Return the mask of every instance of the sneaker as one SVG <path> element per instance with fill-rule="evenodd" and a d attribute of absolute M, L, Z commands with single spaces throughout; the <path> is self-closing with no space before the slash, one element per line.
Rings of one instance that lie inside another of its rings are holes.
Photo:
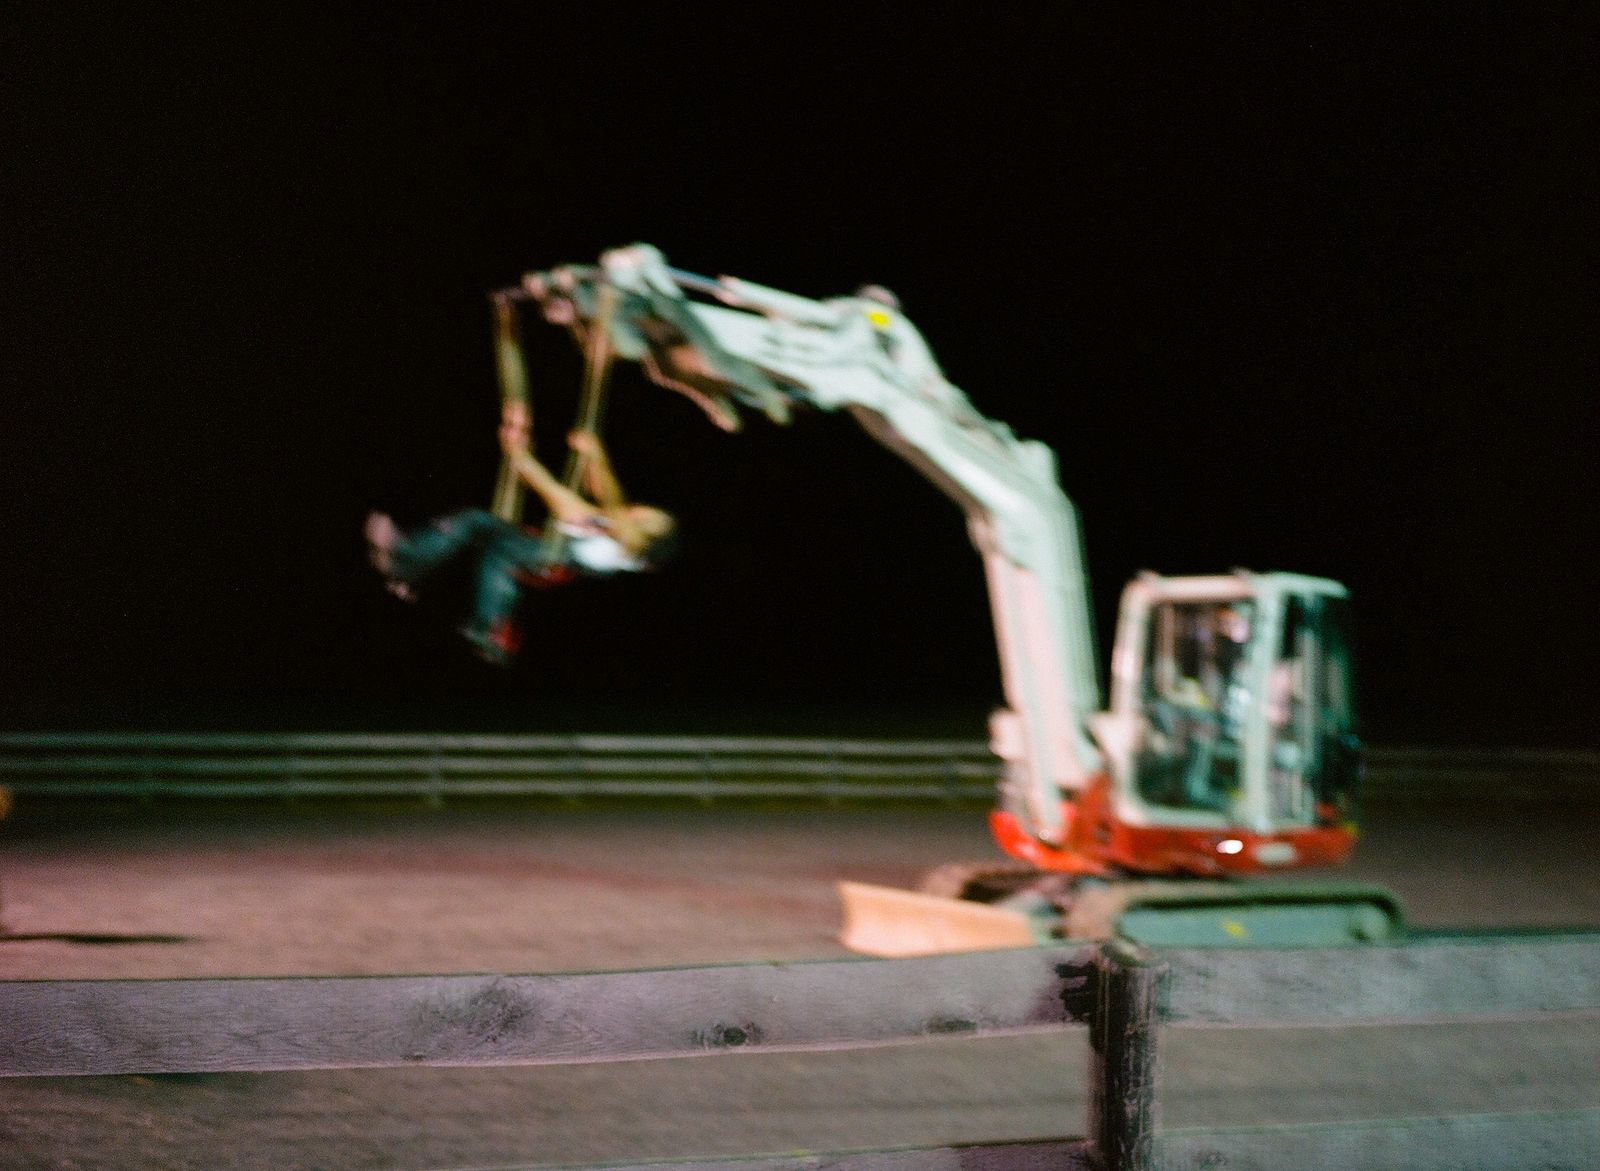
<path fill-rule="evenodd" d="M 391 576 L 393 568 L 393 550 L 399 539 L 399 530 L 391 518 L 384 513 L 374 512 L 368 515 L 364 528 L 369 560 L 376 570 L 387 577 Z"/>
<path fill-rule="evenodd" d="M 394 574 L 394 550 L 401 538 L 401 533 L 390 517 L 385 514 L 374 512 L 367 519 L 364 529 L 370 563 L 385 579 L 385 588 L 396 597 L 405 602 L 415 602 L 416 596 L 408 583 Z"/>
<path fill-rule="evenodd" d="M 470 626 L 462 627 L 460 632 L 470 645 L 477 656 L 485 662 L 497 667 L 510 667 L 514 661 L 519 647 L 520 639 L 518 629 L 509 623 L 504 623 L 488 631 L 484 631 Z"/>

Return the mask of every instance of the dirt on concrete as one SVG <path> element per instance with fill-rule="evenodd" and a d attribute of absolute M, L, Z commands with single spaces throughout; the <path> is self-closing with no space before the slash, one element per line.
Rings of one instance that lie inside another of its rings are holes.
<path fill-rule="evenodd" d="M 980 809 L 965 807 L 775 808 L 519 803 L 379 808 L 335 804 L 20 808 L 0 828 L 0 979 L 558 971 L 840 956 L 834 883 L 840 877 L 905 886 L 938 862 L 993 857 Z M 1079 1031 L 1048 1036 L 945 1041 L 847 1053 L 772 1054 L 581 1066 L 8 1080 L 0 1089 L 0 1168 L 482 1168 L 992 1140 L 1081 1133 L 1087 1108 L 1085 1039 Z M 1163 1035 L 1165 1125 L 1223 1125 L 1505 1110 L 1600 1108 L 1600 1022 L 1587 1018 L 1559 1023 L 1326 1030 L 1173 1030 Z M 1417 927 L 1600 927 L 1600 859 L 1593 847 L 1597 806 L 1543 803 L 1491 808 L 1431 804 L 1374 809 L 1350 876 L 1397 889 Z"/>

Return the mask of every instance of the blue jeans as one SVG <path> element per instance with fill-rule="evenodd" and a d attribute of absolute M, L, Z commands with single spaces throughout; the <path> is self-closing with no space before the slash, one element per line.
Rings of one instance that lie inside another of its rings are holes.
<path fill-rule="evenodd" d="M 392 551 L 392 576 L 408 585 L 417 584 L 440 568 L 469 553 L 479 554 L 471 633 L 487 636 L 505 626 L 511 619 L 521 594 L 519 575 L 548 570 L 546 543 L 539 537 L 482 509 L 467 509 L 445 517 L 399 540 Z"/>

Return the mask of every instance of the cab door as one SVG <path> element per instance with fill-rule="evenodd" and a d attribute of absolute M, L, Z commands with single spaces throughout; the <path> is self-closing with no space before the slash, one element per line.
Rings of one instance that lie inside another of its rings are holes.
<path fill-rule="evenodd" d="M 1311 592 L 1285 594 L 1276 652 L 1268 670 L 1263 711 L 1267 748 L 1265 762 L 1269 817 L 1277 825 L 1330 825 L 1352 818 L 1362 755 L 1352 694 L 1349 606 L 1345 598 Z"/>

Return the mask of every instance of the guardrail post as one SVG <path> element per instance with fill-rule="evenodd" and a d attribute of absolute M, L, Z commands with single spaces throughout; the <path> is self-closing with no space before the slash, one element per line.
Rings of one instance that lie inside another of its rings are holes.
<path fill-rule="evenodd" d="M 708 807 L 713 804 L 716 796 L 712 756 L 708 746 L 703 743 L 699 747 L 697 757 L 700 769 L 700 788 L 696 798 L 701 804 Z"/>
<path fill-rule="evenodd" d="M 443 788 L 444 779 L 443 750 L 439 736 L 432 736 L 428 742 L 428 780 L 429 786 L 424 797 L 424 803 L 427 808 L 434 809 L 440 808 L 444 805 Z"/>
<path fill-rule="evenodd" d="M 1090 1021 L 1091 1065 L 1090 1136 L 1094 1153 L 1104 1171 L 1153 1171 L 1156 1121 L 1157 1055 L 1156 1035 L 1160 1012 L 1160 993 L 1167 966 L 1155 962 L 1142 949 L 1120 940 L 1112 940 L 1102 948 L 1097 959 L 1097 1007 Z"/>

